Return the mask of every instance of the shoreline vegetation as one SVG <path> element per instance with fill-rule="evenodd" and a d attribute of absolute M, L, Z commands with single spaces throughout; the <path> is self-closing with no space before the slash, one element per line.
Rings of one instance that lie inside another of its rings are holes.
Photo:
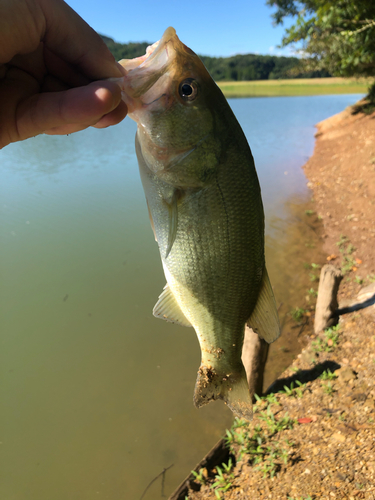
<path fill-rule="evenodd" d="M 339 308 L 350 310 L 351 303 L 368 299 L 368 307 L 343 314 L 338 324 L 317 334 L 309 332 L 302 341 L 304 348 L 294 361 L 267 390 L 265 396 L 258 398 L 254 410 L 254 419 L 250 424 L 237 418 L 221 441 L 213 448 L 168 500 L 264 500 L 269 499 L 280 500 L 375 500 L 375 255 L 373 251 L 375 236 L 375 112 L 368 114 L 359 113 L 357 104 L 318 124 L 314 153 L 304 167 L 313 195 L 311 202 L 311 217 L 318 217 L 323 223 L 322 245 L 327 261 L 339 268 L 343 276 L 338 295 Z M 304 305 L 300 304 L 301 322 L 305 314 Z"/>
<path fill-rule="evenodd" d="M 340 78 L 342 77 L 329 77 L 325 78 L 305 78 L 270 80 L 246 81 L 239 81 L 217 82 L 226 98 L 266 97 L 295 96 L 330 95 L 335 94 L 349 94 L 353 93 L 366 94 L 371 83 L 370 79 Z"/>
<path fill-rule="evenodd" d="M 349 94 L 353 93 L 366 94 L 374 79 L 368 78 L 351 78 L 331 77 L 329 72 L 323 70 L 303 72 L 300 66 L 300 59 L 293 57 L 251 54 L 240 54 L 228 57 L 219 57 L 199 56 L 215 81 L 223 92 L 226 98 L 298 96 L 341 94 Z M 144 55 L 150 42 L 132 42 L 124 44 L 115 41 L 111 38 L 101 34 L 102 38 L 114 56 L 116 60 L 135 58 Z"/>

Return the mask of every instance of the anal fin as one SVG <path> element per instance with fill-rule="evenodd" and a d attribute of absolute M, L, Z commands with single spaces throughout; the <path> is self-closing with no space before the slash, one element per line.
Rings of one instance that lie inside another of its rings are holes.
<path fill-rule="evenodd" d="M 262 282 L 260 291 L 256 305 L 247 323 L 258 335 L 268 343 L 272 343 L 279 337 L 281 330 L 275 299 L 271 285 L 266 268 L 265 267 L 263 274 Z"/>
<path fill-rule="evenodd" d="M 158 318 L 163 319 L 169 322 L 175 323 L 180 325 L 190 327 L 192 326 L 181 310 L 168 284 L 167 284 L 164 289 L 157 302 L 153 310 L 153 315 Z"/>

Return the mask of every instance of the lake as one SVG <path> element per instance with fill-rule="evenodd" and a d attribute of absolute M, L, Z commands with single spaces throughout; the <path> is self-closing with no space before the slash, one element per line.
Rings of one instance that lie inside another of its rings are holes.
<path fill-rule="evenodd" d="M 134 150 L 135 123 L 126 118 L 120 125 L 103 130 L 90 129 L 70 136 L 42 136 L 8 146 L 0 152 L 0 243 L 1 413 L 2 482 L 0 488 L 0 498 L 8 500 L 138 500 L 149 483 L 165 468 L 174 465 L 166 474 L 164 485 L 159 477 L 143 498 L 157 500 L 170 493 L 231 425 L 233 414 L 219 401 L 196 411 L 192 402 L 196 374 L 200 361 L 200 350 L 194 331 L 154 319 L 152 309 L 165 283 L 157 247 L 150 226 Z M 309 286 L 302 263 L 312 261 L 320 252 L 318 238 L 305 213 L 309 206 L 311 195 L 301 168 L 314 150 L 314 124 L 354 103 L 361 95 L 325 96 L 239 99 L 229 101 L 249 141 L 260 178 L 266 214 L 266 251 L 269 270 L 284 327 L 282 336 L 271 348 L 266 377 L 266 385 L 290 363 L 299 347 L 295 329 L 285 327 L 290 309 L 300 304 Z"/>

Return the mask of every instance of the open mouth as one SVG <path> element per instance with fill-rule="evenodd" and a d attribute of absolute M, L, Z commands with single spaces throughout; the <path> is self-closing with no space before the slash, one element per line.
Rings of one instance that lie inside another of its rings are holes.
<path fill-rule="evenodd" d="M 145 55 L 132 59 L 118 61 L 124 69 L 124 76 L 120 83 L 122 91 L 122 98 L 127 105 L 130 117 L 136 110 L 154 103 L 156 103 L 166 96 L 166 90 L 169 80 L 168 70 L 172 59 L 173 49 L 173 40 L 178 38 L 174 29 L 170 27 L 164 33 L 162 38 L 157 42 L 147 47 Z"/>

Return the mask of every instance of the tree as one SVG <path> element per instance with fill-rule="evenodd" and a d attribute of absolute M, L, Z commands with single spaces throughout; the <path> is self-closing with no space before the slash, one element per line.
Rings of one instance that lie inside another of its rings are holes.
<path fill-rule="evenodd" d="M 283 24 L 284 19 L 289 16 L 296 17 L 296 23 L 287 29 L 282 41 L 282 46 L 302 42 L 302 53 L 305 57 L 303 62 L 306 69 L 328 70 L 332 75 L 341 76 L 364 76 L 375 77 L 375 0 L 267 0 L 268 5 L 277 7 L 277 11 L 272 16 L 276 24 Z M 375 82 L 371 89 L 371 93 L 375 94 Z"/>

